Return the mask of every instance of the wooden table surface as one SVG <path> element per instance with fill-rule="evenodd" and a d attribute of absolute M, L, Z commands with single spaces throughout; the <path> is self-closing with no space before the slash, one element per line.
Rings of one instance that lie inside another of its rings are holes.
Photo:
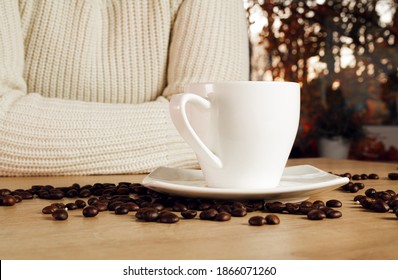
<path fill-rule="evenodd" d="M 376 173 L 380 175 L 380 180 L 362 180 L 366 188 L 356 193 L 348 193 L 337 189 L 312 196 L 309 201 L 337 199 L 343 203 L 341 218 L 312 221 L 301 215 L 278 214 L 281 221 L 280 225 L 255 227 L 248 225 L 248 219 L 254 215 L 265 215 L 266 213 L 249 213 L 246 217 L 238 218 L 234 217 L 228 222 L 201 221 L 197 218 L 193 220 L 182 220 L 175 224 L 167 224 L 140 222 L 135 219 L 133 211 L 126 215 L 116 215 L 111 212 L 100 212 L 98 216 L 90 219 L 83 217 L 80 210 L 69 211 L 69 218 L 65 221 L 56 221 L 40 212 L 43 207 L 50 204 L 50 201 L 39 199 L 25 200 L 13 206 L 0 206 L 0 259 L 143 259 L 274 259 L 279 260 L 300 259 L 398 259 L 398 218 L 392 213 L 377 213 L 365 210 L 353 201 L 353 197 L 358 194 L 364 194 L 365 190 L 372 187 L 380 191 L 390 189 L 398 192 L 398 181 L 387 180 L 387 173 L 398 172 L 396 164 L 317 158 L 315 159 L 299 159 L 289 160 L 288 166 L 309 164 L 324 170 L 339 174 L 349 172 L 353 174 Z M 50 184 L 56 187 L 72 185 L 73 183 L 90 184 L 101 182 L 117 183 L 122 181 L 141 182 L 145 175 L 110 175 L 106 176 L 88 176 L 0 178 L 0 188 L 16 189 L 20 188 L 27 189 L 36 184 Z M 63 203 L 76 200 L 64 198 Z"/>

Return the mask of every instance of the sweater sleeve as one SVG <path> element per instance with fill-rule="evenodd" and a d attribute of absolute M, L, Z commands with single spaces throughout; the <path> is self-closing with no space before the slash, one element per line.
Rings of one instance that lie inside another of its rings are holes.
<path fill-rule="evenodd" d="M 28 93 L 23 76 L 24 59 L 23 40 L 17 0 L 0 1 L 0 176 L 66 175 L 137 173 L 150 171 L 159 166 L 184 167 L 197 166 L 195 155 L 178 134 L 170 121 L 167 102 L 155 101 L 135 105 L 127 104 L 108 104 L 46 98 L 37 93 Z"/>
<path fill-rule="evenodd" d="M 172 32 L 172 37 L 170 46 L 168 70 L 168 85 L 164 91 L 164 95 L 168 100 L 175 93 L 183 92 L 184 85 L 189 83 L 217 81 L 245 81 L 249 79 L 249 46 L 248 31 L 245 13 L 242 0 L 227 0 L 207 1 L 185 0 L 180 7 Z"/>

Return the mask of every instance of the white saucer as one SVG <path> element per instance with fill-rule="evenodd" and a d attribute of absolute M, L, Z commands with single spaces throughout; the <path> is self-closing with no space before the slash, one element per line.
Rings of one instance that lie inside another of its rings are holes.
<path fill-rule="evenodd" d="M 142 184 L 151 189 L 160 192 L 178 196 L 200 198 L 223 199 L 232 199 L 241 200 L 256 199 L 275 200 L 287 202 L 295 202 L 307 200 L 311 195 L 330 190 L 335 189 L 349 182 L 349 179 L 331 174 L 310 165 L 298 165 L 300 166 L 286 167 L 279 185 L 275 188 L 253 189 L 233 189 L 211 188 L 208 187 L 200 170 L 186 169 L 180 169 L 161 167 L 158 168 L 144 178 Z"/>

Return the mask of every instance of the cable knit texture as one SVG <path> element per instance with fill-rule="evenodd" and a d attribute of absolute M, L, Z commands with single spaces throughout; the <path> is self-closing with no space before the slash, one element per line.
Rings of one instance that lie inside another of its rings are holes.
<path fill-rule="evenodd" d="M 182 139 L 171 122 L 168 109 L 168 100 L 173 94 L 181 92 L 186 83 L 206 81 L 247 80 L 249 76 L 248 43 L 244 8 L 241 0 L 221 0 L 213 1 L 191 0 L 89 0 L 52 1 L 48 0 L 0 0 L 0 176 L 65 175 L 137 173 L 148 172 L 159 166 L 186 167 L 198 166 L 195 155 Z"/>

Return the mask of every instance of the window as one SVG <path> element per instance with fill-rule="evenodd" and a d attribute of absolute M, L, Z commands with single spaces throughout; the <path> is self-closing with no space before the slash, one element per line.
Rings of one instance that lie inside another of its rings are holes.
<path fill-rule="evenodd" d="M 248 15 L 250 37 L 252 50 L 251 65 L 251 80 L 283 80 L 299 82 L 302 87 L 302 109 L 300 129 L 296 145 L 302 156 L 316 156 L 315 123 L 320 113 L 320 108 L 341 107 L 343 100 L 344 110 L 352 112 L 361 123 L 371 130 L 373 126 L 387 126 L 397 129 L 398 121 L 398 15 L 397 11 L 398 0 L 297 0 L 293 1 L 271 0 L 244 0 Z M 384 155 L 390 147 L 386 147 L 381 159 L 390 159 Z"/>

